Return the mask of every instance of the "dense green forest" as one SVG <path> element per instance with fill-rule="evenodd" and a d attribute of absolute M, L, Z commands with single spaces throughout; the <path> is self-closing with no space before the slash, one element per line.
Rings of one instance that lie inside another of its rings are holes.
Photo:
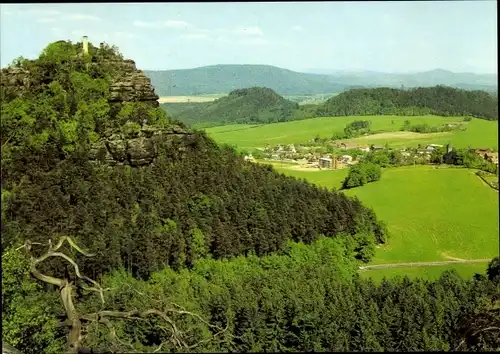
<path fill-rule="evenodd" d="M 285 99 L 268 88 L 255 87 L 251 88 L 234 90 L 227 96 L 218 99 L 211 103 L 184 104 L 185 109 L 177 111 L 169 112 L 174 118 L 186 124 L 206 127 L 219 125 L 244 123 L 249 124 L 263 124 L 281 122 L 299 119 L 304 119 L 304 114 L 299 108 L 298 104 Z M 173 104 L 167 107 L 178 105 Z"/>
<path fill-rule="evenodd" d="M 86 329 L 83 345 L 97 352 L 151 352 L 155 351 L 225 352 L 379 351 L 494 350 L 500 349 L 500 262 L 498 258 L 491 262 L 485 275 L 478 275 L 469 280 L 462 279 L 453 271 L 446 271 L 437 281 L 411 280 L 405 277 L 384 280 L 379 284 L 359 278 L 347 239 L 321 238 L 309 246 L 291 242 L 278 254 L 261 257 L 252 255 L 225 261 L 203 258 L 199 259 L 191 270 L 175 271 L 169 268 L 153 273 L 149 281 L 136 280 L 125 270 L 114 270 L 101 278 L 101 287 L 106 288 L 104 305 L 98 295 L 88 292 L 75 296 L 76 308 Z M 66 331 L 55 324 L 65 318 L 57 291 L 46 291 L 29 276 L 29 262 L 23 252 L 13 250 L 2 256 L 4 305 L 3 310 L 3 337 L 28 353 L 60 353 L 66 342 Z M 101 322 L 93 318 L 101 315 Z"/>
<path fill-rule="evenodd" d="M 130 60 L 124 60 L 116 48 L 103 44 L 98 47 L 89 44 L 89 53 L 82 52 L 82 44 L 60 41 L 48 45 L 36 60 L 18 59 L 2 72 L 1 94 L 2 193 L 2 339 L 26 353 L 75 353 L 86 347 L 96 351 L 244 351 L 486 349 L 499 348 L 499 334 L 487 328 L 498 325 L 499 260 L 492 261 L 486 275 L 465 281 L 450 272 L 436 282 L 393 280 L 377 285 L 359 278 L 357 267 L 372 258 L 376 244 L 387 241 L 387 229 L 372 210 L 342 193 L 323 189 L 276 172 L 272 167 L 248 163 L 230 147 L 219 147 L 202 132 L 192 131 L 170 119 L 159 106 L 148 81 Z"/>
<path fill-rule="evenodd" d="M 152 82 L 160 96 L 176 96 L 227 93 L 236 89 L 252 87 L 268 87 L 282 95 L 334 94 L 354 88 L 365 88 L 384 87 L 399 88 L 403 86 L 409 88 L 442 85 L 470 90 L 483 90 L 489 92 L 497 91 L 497 74 L 456 73 L 438 69 L 430 71 L 411 74 L 369 73 L 303 73 L 267 65 L 214 65 L 189 69 L 146 71 L 146 75 L 151 78 Z"/>
<path fill-rule="evenodd" d="M 369 89 L 353 89 L 342 93 L 330 99 L 317 109 L 315 116 L 337 116 L 360 115 L 407 115 L 412 116 L 431 114 L 443 116 L 470 116 L 492 120 L 498 120 L 498 98 L 484 91 L 470 91 L 442 86 L 410 89 L 373 88 Z"/>

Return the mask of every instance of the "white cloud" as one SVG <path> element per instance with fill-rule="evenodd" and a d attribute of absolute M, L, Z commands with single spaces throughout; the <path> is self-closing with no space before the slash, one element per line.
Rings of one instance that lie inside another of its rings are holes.
<path fill-rule="evenodd" d="M 263 46 L 268 45 L 271 43 L 267 40 L 262 38 L 252 38 L 250 39 L 246 39 L 239 41 L 239 43 L 249 45 L 254 45 Z"/>
<path fill-rule="evenodd" d="M 239 35 L 259 36 L 263 36 L 263 34 L 262 30 L 258 27 L 256 26 L 252 26 L 254 27 L 241 27 L 234 30 L 233 33 Z"/>
<path fill-rule="evenodd" d="M 299 32 L 303 31 L 303 27 L 299 25 L 296 25 L 292 27 L 292 30 L 298 32 Z"/>
<path fill-rule="evenodd" d="M 113 34 L 114 37 L 122 39 L 132 39 L 139 38 L 139 36 L 133 33 L 126 32 L 122 32 L 118 31 Z"/>
<path fill-rule="evenodd" d="M 162 23 L 160 22 L 150 22 L 138 21 L 134 21 L 133 24 L 133 26 L 137 27 L 146 28 L 160 28 L 162 27 Z"/>
<path fill-rule="evenodd" d="M 164 22 L 164 26 L 170 28 L 174 28 L 183 29 L 191 27 L 191 24 L 188 23 L 184 21 L 174 20 L 169 20 Z"/>
<path fill-rule="evenodd" d="M 63 17 L 63 18 L 74 21 L 100 21 L 101 19 L 100 17 L 92 15 L 86 14 L 73 14 L 66 17 Z"/>

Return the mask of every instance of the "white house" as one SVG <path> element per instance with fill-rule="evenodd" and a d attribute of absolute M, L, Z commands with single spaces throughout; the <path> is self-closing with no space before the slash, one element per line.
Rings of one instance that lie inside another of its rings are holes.
<path fill-rule="evenodd" d="M 439 147 L 443 147 L 443 145 L 435 144 L 430 144 L 426 147 L 427 151 L 434 151 L 435 148 Z"/>

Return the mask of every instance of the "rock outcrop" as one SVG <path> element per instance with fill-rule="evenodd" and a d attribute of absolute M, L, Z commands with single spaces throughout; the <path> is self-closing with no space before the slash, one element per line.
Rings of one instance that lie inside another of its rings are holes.
<path fill-rule="evenodd" d="M 178 151 L 185 150 L 194 134 L 189 132 L 180 126 L 174 125 L 161 129 L 148 125 L 145 118 L 139 131 L 125 134 L 118 128 L 104 133 L 102 138 L 91 147 L 89 159 L 95 163 L 103 163 L 109 166 L 128 165 L 135 167 L 148 165 L 154 162 L 157 156 L 157 148 L 160 141 L 174 147 Z M 97 60 L 89 64 L 99 66 L 102 71 L 111 73 L 114 78 L 111 84 L 108 99 L 110 104 L 114 107 L 116 112 L 127 102 L 142 102 L 153 108 L 159 107 L 158 96 L 155 92 L 150 80 L 142 71 L 137 69 L 134 60 Z M 29 90 L 33 78 L 29 71 L 18 68 L 6 68 L 1 70 L 1 85 L 7 87 L 9 94 L 18 95 L 25 91 Z"/>
<path fill-rule="evenodd" d="M 148 104 L 153 107 L 159 107 L 158 96 L 155 92 L 150 80 L 142 71 L 137 69 L 134 61 L 130 60 L 115 61 L 108 60 L 104 61 L 99 61 L 91 63 L 91 65 L 101 66 L 117 73 L 116 77 L 113 81 L 110 87 L 109 103 L 120 104 L 127 102 L 143 102 Z M 1 70 L 0 80 L 2 86 L 8 87 L 17 94 L 25 90 L 29 90 L 32 80 L 31 73 L 26 70 L 18 68 L 5 68 Z"/>
<path fill-rule="evenodd" d="M 172 146 L 176 143 L 180 143 L 180 151 L 185 150 L 190 140 L 194 135 L 178 125 L 173 125 L 163 129 L 159 129 L 143 124 L 140 131 L 136 136 L 130 137 L 120 132 L 116 132 L 94 144 L 90 152 L 90 161 L 103 163 L 111 166 L 122 165 L 129 165 L 133 167 L 148 165 L 154 162 L 157 156 L 157 146 L 160 141 Z"/>
<path fill-rule="evenodd" d="M 114 62 L 111 64 L 118 66 L 118 70 L 122 73 L 112 84 L 110 88 L 110 96 L 109 101 L 114 103 L 133 102 L 145 102 L 150 104 L 154 107 L 159 107 L 158 96 L 155 92 L 150 80 L 144 73 L 143 71 L 137 69 L 134 61 L 130 60 L 125 60 L 120 62 Z"/>

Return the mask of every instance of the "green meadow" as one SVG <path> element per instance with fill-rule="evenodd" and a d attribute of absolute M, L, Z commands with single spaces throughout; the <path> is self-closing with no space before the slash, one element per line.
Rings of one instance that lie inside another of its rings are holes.
<path fill-rule="evenodd" d="M 269 144 L 274 145 L 279 144 L 302 143 L 309 141 L 315 137 L 327 138 L 331 137 L 333 132 L 341 132 L 348 123 L 357 120 L 370 120 L 372 125 L 371 129 L 375 132 L 396 132 L 392 134 L 372 135 L 348 141 L 357 142 L 361 144 L 378 144 L 383 145 L 387 143 L 394 146 L 414 146 L 431 143 L 442 144 L 450 143 L 457 147 L 464 148 L 468 146 L 498 148 L 497 132 L 498 128 L 498 122 L 475 119 L 466 123 L 467 131 L 457 131 L 446 133 L 425 134 L 398 132 L 405 120 L 409 120 L 412 124 L 428 124 L 432 126 L 437 126 L 453 122 L 463 122 L 463 117 L 442 117 L 429 115 L 416 117 L 398 116 L 361 116 L 339 117 L 326 117 L 263 125 L 234 125 L 211 128 L 206 129 L 207 134 L 221 144 L 227 144 L 235 146 L 239 149 L 251 150 Z"/>
<path fill-rule="evenodd" d="M 407 276 L 412 279 L 419 278 L 424 278 L 431 281 L 433 280 L 437 280 L 444 271 L 454 269 L 463 279 L 471 279 L 475 273 L 484 274 L 487 267 L 487 263 L 476 263 L 472 264 L 454 264 L 442 266 L 417 267 L 413 268 L 409 267 L 383 269 L 360 271 L 361 278 L 370 278 L 378 283 L 384 278 L 392 278 L 398 276 L 402 277 Z"/>
<path fill-rule="evenodd" d="M 431 166 L 422 166 L 390 168 L 384 170 L 380 181 L 345 191 L 346 195 L 358 197 L 365 205 L 373 208 L 379 218 L 387 223 L 390 235 L 389 243 L 378 248 L 371 264 L 410 262 L 443 261 L 457 259 L 481 259 L 492 258 L 498 254 L 498 192 L 485 184 L 472 170 L 461 168 L 442 168 L 436 169 Z M 348 169 L 325 171 L 295 171 L 284 167 L 276 169 L 287 175 L 303 178 L 320 186 L 339 189 Z M 447 267 L 419 267 L 376 270 L 365 271 L 367 275 L 381 276 L 380 275 L 410 274 L 428 276 L 434 276 Z M 466 277 L 485 266 L 481 264 L 451 265 Z"/>

